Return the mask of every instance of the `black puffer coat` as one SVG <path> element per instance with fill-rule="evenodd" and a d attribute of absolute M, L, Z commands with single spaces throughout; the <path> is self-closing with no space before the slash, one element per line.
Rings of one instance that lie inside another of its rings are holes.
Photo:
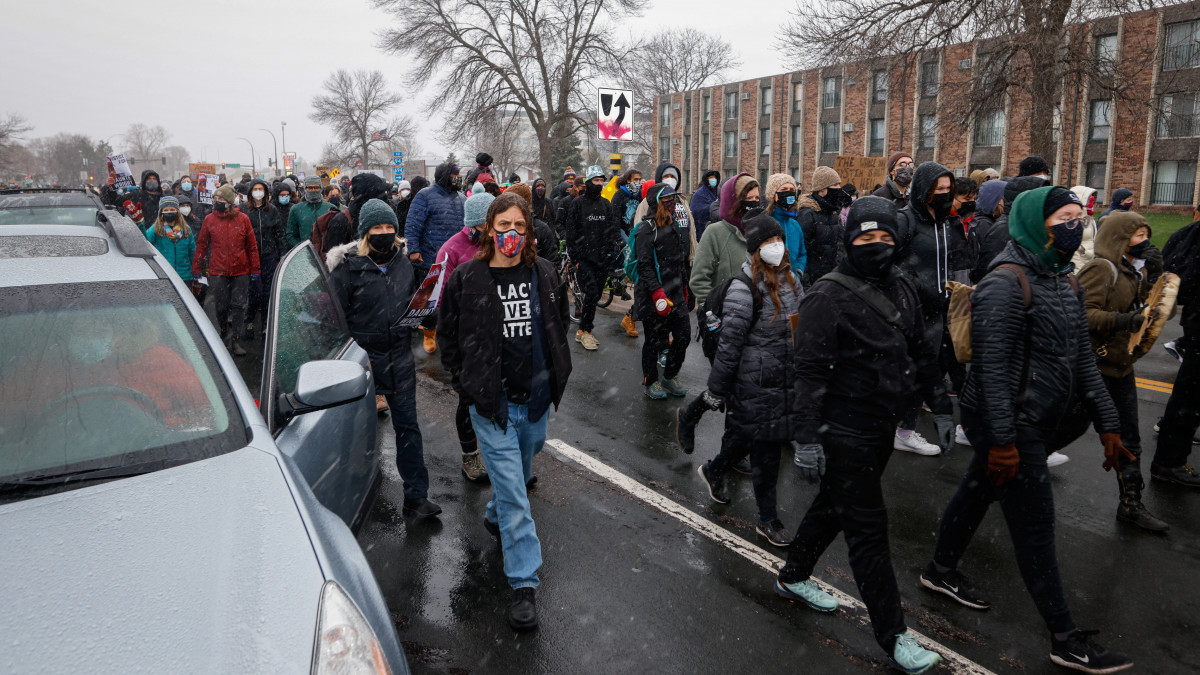
<path fill-rule="evenodd" d="M 285 220 L 281 220 L 281 215 L 276 205 L 272 203 L 269 197 L 265 197 L 263 206 L 254 209 L 249 201 L 240 208 L 249 218 L 258 245 L 260 257 L 265 258 L 272 257 L 279 259 L 289 250 L 286 239 L 284 228 Z M 263 180 L 255 180 L 250 187 L 252 191 L 256 185 L 261 185 L 265 195 L 270 195 L 270 189 Z"/>
<path fill-rule="evenodd" d="M 415 368 L 411 345 L 411 328 L 396 328 L 396 324 L 404 314 L 416 288 L 412 265 L 408 263 L 406 247 L 400 246 L 385 272 L 368 257 L 360 256 L 355 252 L 357 242 L 330 250 L 326 258 L 336 294 L 346 317 L 352 336 L 369 355 L 377 393 L 387 395 L 403 390 L 405 382 L 415 378 Z"/>
<path fill-rule="evenodd" d="M 778 312 L 764 282 L 757 283 L 762 305 L 759 319 L 752 324 L 753 296 L 748 285 L 736 278 L 731 282 L 725 298 L 720 339 L 708 381 L 708 390 L 728 401 L 727 423 L 739 437 L 759 441 L 788 442 L 794 439 L 796 407 L 792 401 L 791 385 L 794 371 L 794 341 L 789 316 L 797 313 L 803 291 L 797 281 L 794 289 L 781 275 L 778 291 L 781 306 Z M 742 271 L 747 277 L 752 277 L 749 262 L 743 264 Z"/>
<path fill-rule="evenodd" d="M 953 195 L 953 173 L 936 162 L 924 162 L 916 168 L 910 190 L 910 204 L 898 213 L 896 264 L 915 284 L 921 304 L 927 318 L 945 314 L 949 297 L 944 285 L 950 280 L 950 230 L 952 217 L 936 222 L 926 203 L 941 176 L 949 176 Z"/>
<path fill-rule="evenodd" d="M 820 197 L 809 195 L 799 200 L 797 207 L 798 212 L 796 219 L 802 229 L 807 253 L 807 263 L 804 279 L 807 287 L 825 274 L 834 270 L 838 263 L 839 249 L 843 231 L 838 210 Z"/>
<path fill-rule="evenodd" d="M 689 285 L 691 266 L 689 261 L 690 245 L 686 234 L 674 223 L 665 227 L 658 227 L 653 219 L 648 217 L 639 222 L 635 242 L 635 253 L 637 261 L 638 279 L 635 289 L 635 313 L 641 316 L 653 316 L 656 312 L 653 294 L 661 287 L 670 301 L 674 305 L 674 311 L 688 312 L 692 298 Z M 657 211 L 657 202 L 653 206 Z"/>
<path fill-rule="evenodd" d="M 993 218 L 989 215 L 977 215 L 972 222 L 973 234 L 976 240 L 977 256 L 976 264 L 971 272 L 971 284 L 978 283 L 991 268 L 991 263 L 1004 249 L 1011 238 L 1008 229 L 1008 214 L 1003 214 L 997 218 Z"/>
<path fill-rule="evenodd" d="M 984 426 L 983 433 L 991 446 L 1002 445 L 1017 441 L 1017 426 L 1030 428 L 1049 439 L 1077 398 L 1082 399 L 1099 433 L 1119 432 L 1118 416 L 1102 381 L 1092 350 L 1082 293 L 1077 294 L 1068 279 L 1069 272 L 1054 276 L 1043 261 L 1012 241 L 991 264 L 1014 263 L 1024 268 L 1031 288 L 1033 329 L 1028 351 L 1025 344 L 1025 305 L 1018 279 L 1010 271 L 991 271 L 977 286 L 971 298 L 973 323 L 972 338 L 972 365 L 959 403 L 981 417 Z M 1018 398 L 1026 358 L 1030 358 L 1028 381 L 1023 398 Z"/>

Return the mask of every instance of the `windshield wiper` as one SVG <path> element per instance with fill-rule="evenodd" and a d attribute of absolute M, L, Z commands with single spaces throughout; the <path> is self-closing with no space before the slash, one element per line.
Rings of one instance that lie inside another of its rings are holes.
<path fill-rule="evenodd" d="M 0 493 L 30 488 L 32 489 L 64 486 L 72 484 L 92 481 L 135 476 L 166 468 L 170 463 L 162 461 L 154 461 L 135 464 L 50 473 L 41 473 L 10 480 L 0 480 Z"/>

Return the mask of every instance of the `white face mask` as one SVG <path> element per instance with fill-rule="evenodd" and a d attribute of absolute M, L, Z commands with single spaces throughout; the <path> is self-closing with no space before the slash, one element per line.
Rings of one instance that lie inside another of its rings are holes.
<path fill-rule="evenodd" d="M 399 193 L 402 199 L 407 197 L 410 193 L 410 189 L 401 189 Z"/>
<path fill-rule="evenodd" d="M 191 215 L 192 209 L 190 206 L 184 205 L 179 208 L 179 212 L 186 217 Z"/>
<path fill-rule="evenodd" d="M 256 190 L 251 192 L 251 196 L 256 200 L 262 200 L 264 196 L 264 191 L 260 190 Z"/>
<path fill-rule="evenodd" d="M 760 257 L 764 263 L 773 267 L 780 265 L 787 250 L 783 242 L 774 242 L 762 246 L 759 250 Z"/>
<path fill-rule="evenodd" d="M 663 182 L 668 185 L 674 190 L 678 185 L 678 179 L 672 176 L 664 178 Z"/>

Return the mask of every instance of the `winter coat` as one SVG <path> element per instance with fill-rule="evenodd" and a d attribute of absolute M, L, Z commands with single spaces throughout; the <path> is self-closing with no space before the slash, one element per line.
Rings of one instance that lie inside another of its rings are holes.
<path fill-rule="evenodd" d="M 437 342 L 443 365 L 451 374 L 454 389 L 484 417 L 491 420 L 502 429 L 508 429 L 508 402 L 502 386 L 503 308 L 487 261 L 475 259 L 460 265 L 447 281 L 439 309 Z M 566 328 L 569 324 L 568 304 L 564 286 L 550 263 L 540 258 L 535 262 L 538 307 L 533 309 L 541 315 L 541 326 L 534 326 L 535 340 L 540 340 L 549 381 L 549 401 L 557 410 L 572 368 Z"/>
<path fill-rule="evenodd" d="M 1083 237 L 1081 244 L 1072 259 L 1077 271 L 1081 269 L 1095 257 L 1094 251 L 1095 240 L 1098 229 L 1098 224 L 1092 215 L 1085 214 Z M 1082 186 L 1077 186 L 1071 189 L 1085 206 L 1096 192 L 1093 188 Z"/>
<path fill-rule="evenodd" d="M 192 264 L 192 273 L 194 277 L 202 276 L 201 265 L 208 255 L 208 276 L 238 276 L 260 273 L 260 257 L 255 237 L 248 217 L 235 208 L 223 215 L 215 212 L 208 215 L 204 221 L 197 239 L 196 249 Z"/>
<path fill-rule="evenodd" d="M 1194 223 L 1179 230 L 1170 236 L 1162 252 L 1165 258 L 1166 270 L 1179 275 L 1181 280 L 1177 301 L 1182 307 L 1180 322 L 1184 332 L 1183 340 L 1180 344 L 1189 354 L 1193 350 L 1200 350 L 1200 225 Z"/>
<path fill-rule="evenodd" d="M 910 192 L 902 193 L 899 186 L 890 178 L 887 178 L 882 186 L 871 193 L 874 196 L 878 196 L 889 200 L 893 202 L 898 210 L 905 208 L 909 205 L 909 195 L 911 194 L 912 184 L 910 183 Z"/>
<path fill-rule="evenodd" d="M 1104 210 L 1101 215 L 1101 219 L 1114 212 L 1127 211 L 1128 209 L 1118 208 L 1124 200 L 1132 196 L 1132 191 L 1126 188 L 1119 188 L 1113 192 L 1112 199 L 1109 207 Z"/>
<path fill-rule="evenodd" d="M 435 259 L 428 261 L 431 265 L 444 259 L 443 275 L 447 279 L 457 267 L 474 258 L 480 247 L 480 242 L 472 241 L 471 234 L 471 228 L 464 226 L 461 230 L 446 241 L 438 251 Z"/>
<path fill-rule="evenodd" d="M 953 216 L 936 222 L 926 203 L 941 176 L 949 176 L 952 190 L 954 175 L 942 165 L 932 162 L 924 162 L 916 168 L 911 186 L 909 206 L 898 212 L 896 265 L 914 281 L 926 317 L 944 316 L 948 303 L 948 293 L 944 287 L 951 278 L 950 254 L 952 229 L 957 227 L 961 233 L 961 225 Z"/>
<path fill-rule="evenodd" d="M 1101 373 L 1111 377 L 1125 377 L 1133 371 L 1134 362 L 1141 357 L 1127 353 L 1131 330 L 1118 330 L 1115 326 L 1117 315 L 1137 310 L 1143 305 L 1150 291 L 1150 285 L 1142 272 L 1125 260 L 1124 254 L 1135 231 L 1140 227 L 1146 227 L 1146 219 L 1135 213 L 1119 211 L 1105 218 L 1105 225 L 1095 240 L 1095 258 L 1077 272 L 1078 281 L 1086 292 L 1086 311 L 1092 348 L 1095 353 Z"/>
<path fill-rule="evenodd" d="M 947 231 L 949 242 L 949 279 L 967 285 L 971 285 L 970 276 L 975 267 L 979 264 L 979 252 L 978 241 L 973 226 L 964 225 L 961 217 L 952 215 L 947 224 Z"/>
<path fill-rule="evenodd" d="M 746 261 L 746 240 L 743 232 L 725 220 L 718 220 L 707 227 L 697 249 L 689 281 L 689 286 L 698 304 L 702 304 L 712 289 L 738 274 L 742 263 Z"/>
<path fill-rule="evenodd" d="M 538 255 L 552 264 L 557 271 L 561 262 L 561 256 L 559 252 L 559 238 L 551 225 L 535 216 L 533 224 L 533 229 Z"/>
<path fill-rule="evenodd" d="M 299 203 L 293 204 L 289 212 L 286 229 L 286 237 L 289 249 L 299 245 L 302 241 L 310 240 L 313 227 L 317 219 L 333 208 L 332 204 L 324 200 L 314 204 L 302 199 Z"/>
<path fill-rule="evenodd" d="M 586 261 L 596 265 L 608 265 L 614 256 L 617 240 L 620 235 L 617 222 L 612 213 L 609 202 L 599 195 L 594 198 L 582 195 L 570 202 L 565 224 L 568 252 L 573 262 Z"/>
<path fill-rule="evenodd" d="M 794 439 L 796 407 L 792 400 L 795 345 L 790 316 L 797 314 L 803 290 L 793 277 L 794 287 L 780 274 L 778 292 L 780 307 L 778 313 L 764 281 L 756 281 L 762 304 L 758 320 L 753 322 L 753 296 L 748 285 L 736 278 L 731 283 L 725 298 L 720 339 L 707 383 L 708 390 L 727 401 L 728 408 L 726 424 L 738 437 L 763 442 L 788 442 Z M 740 270 L 748 277 L 752 277 L 750 264 L 746 261 Z"/>
<path fill-rule="evenodd" d="M 971 283 L 978 283 L 992 267 L 991 263 L 1003 250 L 1011 238 L 1008 229 L 1008 214 L 1003 214 L 994 219 L 989 216 L 979 215 L 973 220 L 973 230 L 976 238 L 977 262 L 971 274 Z"/>
<path fill-rule="evenodd" d="M 162 195 L 161 189 L 153 192 L 146 189 L 146 183 L 151 175 L 156 180 L 160 179 L 158 173 L 151 169 L 147 169 L 142 172 L 138 189 L 132 194 L 118 195 L 115 189 L 107 185 L 103 186 L 100 192 L 103 203 L 114 207 L 124 215 L 129 215 L 124 206 L 124 201 L 129 201 L 136 205 L 140 206 L 142 213 L 142 223 L 149 224 L 156 222 L 158 213 L 158 205 Z"/>
<path fill-rule="evenodd" d="M 279 202 L 280 191 L 288 187 L 281 181 L 272 188 L 272 204 L 278 212 L 281 225 L 284 231 L 284 243 L 286 244 L 287 240 L 286 235 L 286 228 L 291 208 L 296 202 L 296 196 L 294 192 L 289 189 L 289 201 L 286 205 Z M 281 254 L 286 253 L 289 249 L 285 248 Z"/>
<path fill-rule="evenodd" d="M 684 194 L 678 196 L 676 206 L 676 216 L 677 224 L 686 231 L 689 244 L 689 264 L 693 263 L 698 245 L 698 237 L 690 211 L 683 203 Z M 634 222 L 639 223 L 646 218 L 649 210 L 649 203 L 647 199 L 643 198 L 638 205 L 634 214 Z"/>
<path fill-rule="evenodd" d="M 937 348 L 925 338 L 924 321 L 915 285 L 895 268 L 886 280 L 875 285 L 900 313 L 903 332 L 888 322 L 882 315 L 852 291 L 829 278 L 815 280 L 800 303 L 797 329 L 792 399 L 796 407 L 796 441 L 803 444 L 821 443 L 820 428 L 830 422 L 865 429 L 885 429 L 889 434 L 897 419 L 922 398 L 936 414 L 948 414 L 952 411 L 937 363 Z M 849 276 L 857 276 L 847 263 L 836 270 Z"/>
<path fill-rule="evenodd" d="M 537 195 L 536 190 L 540 183 L 543 188 L 547 188 L 546 183 L 543 179 L 539 178 L 533 182 L 532 212 L 535 218 L 542 220 L 557 230 L 556 215 L 557 210 L 548 194 L 541 197 Z"/>
<path fill-rule="evenodd" d="M 550 190 L 549 197 L 552 200 L 558 200 L 567 195 L 567 190 L 572 184 L 564 180 L 557 184 Z"/>
<path fill-rule="evenodd" d="M 719 199 L 718 188 L 709 187 L 706 180 L 711 176 L 719 179 L 719 172 L 711 170 L 705 173 L 701 180 L 701 184 L 691 198 L 689 207 L 696 230 L 697 241 L 702 238 L 704 230 L 711 221 L 709 210 L 713 203 Z"/>
<path fill-rule="evenodd" d="M 796 222 L 800 225 L 805 243 L 807 260 L 804 280 L 808 286 L 827 273 L 834 270 L 837 265 L 839 256 L 839 243 L 842 239 L 842 229 L 838 211 L 822 199 L 807 194 L 798 201 Z"/>
<path fill-rule="evenodd" d="M 437 251 L 445 242 L 463 227 L 465 197 L 459 192 L 446 189 L 443 185 L 436 184 L 419 192 L 413 200 L 404 225 L 404 237 L 409 243 L 410 252 L 420 252 L 422 259 L 422 265 L 427 266 L 434 264 Z"/>
<path fill-rule="evenodd" d="M 192 266 L 196 248 L 196 231 L 192 230 L 190 236 L 173 239 L 169 237 L 160 237 L 155 232 L 155 226 L 152 225 L 145 229 L 145 234 L 150 243 L 160 252 L 171 266 L 185 282 L 193 281 Z"/>
<path fill-rule="evenodd" d="M 406 225 L 408 215 L 413 201 L 417 195 L 429 185 L 428 181 L 422 176 L 415 176 L 410 183 L 410 191 L 408 196 L 396 201 L 394 209 L 396 213 L 398 221 L 397 232 L 403 232 Z"/>
<path fill-rule="evenodd" d="M 790 265 L 798 278 L 803 278 L 807 265 L 807 250 L 805 242 L 803 229 L 796 219 L 798 212 L 793 215 L 777 207 L 770 209 L 770 214 L 780 225 L 785 233 L 784 242 L 788 252 Z"/>
<path fill-rule="evenodd" d="M 411 328 L 400 328 L 397 324 L 406 311 L 419 282 L 414 277 L 413 266 L 408 262 L 406 246 L 399 246 L 385 271 L 369 257 L 357 255 L 358 242 L 353 242 L 330 250 L 326 257 L 336 295 L 344 312 L 352 337 L 368 353 L 377 393 L 385 395 L 404 391 L 406 384 L 415 378 L 414 358 L 411 348 Z"/>
<path fill-rule="evenodd" d="M 634 242 L 637 262 L 638 278 L 634 293 L 635 313 L 641 316 L 651 316 L 656 314 L 654 294 L 660 287 L 674 306 L 674 310 L 685 313 L 691 309 L 692 297 L 688 287 L 691 268 L 688 260 L 689 246 L 686 235 L 676 222 L 661 228 L 651 219 L 647 218 L 639 223 Z"/>
<path fill-rule="evenodd" d="M 626 218 L 627 205 L 633 200 L 635 210 L 641 200 L 641 195 L 631 196 L 627 190 L 628 186 L 624 186 L 617 189 L 611 201 L 611 208 L 614 220 L 616 221 L 623 232 L 628 235 L 634 223 L 640 222 L 634 219 L 634 215 L 631 211 L 628 218 Z"/>
<path fill-rule="evenodd" d="M 265 200 L 264 205 L 258 208 L 251 207 L 250 202 L 240 208 L 248 218 L 255 236 L 261 258 L 270 258 L 279 259 L 291 249 L 287 244 L 283 222 L 279 211 L 269 200 Z M 263 185 L 265 193 L 266 184 L 261 181 L 254 182 Z"/>

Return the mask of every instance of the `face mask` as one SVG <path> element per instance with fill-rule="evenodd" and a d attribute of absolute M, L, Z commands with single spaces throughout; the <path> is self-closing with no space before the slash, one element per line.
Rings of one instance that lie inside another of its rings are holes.
<path fill-rule="evenodd" d="M 264 191 L 260 190 L 256 190 L 251 192 L 252 198 L 256 200 L 262 200 L 264 196 Z"/>
<path fill-rule="evenodd" d="M 112 337 L 82 336 L 71 336 L 69 343 L 69 349 L 71 356 L 75 361 L 86 364 L 95 364 L 110 356 L 112 349 Z"/>
<path fill-rule="evenodd" d="M 1082 242 L 1084 228 L 1082 219 L 1077 218 L 1068 221 L 1054 224 L 1048 228 L 1053 238 L 1053 247 L 1061 256 L 1070 256 L 1074 254 Z"/>
<path fill-rule="evenodd" d="M 776 204 L 790 211 L 796 202 L 797 194 L 794 190 L 789 190 L 785 191 L 780 191 L 776 193 Z"/>
<path fill-rule="evenodd" d="M 841 209 L 849 206 L 852 202 L 851 196 L 843 190 L 839 188 L 832 188 L 828 191 L 825 199 L 836 209 Z"/>
<path fill-rule="evenodd" d="M 1115 210 L 1128 211 L 1130 210 L 1131 206 L 1132 205 L 1126 204 L 1120 204 L 1113 208 L 1115 208 Z"/>
<path fill-rule="evenodd" d="M 185 181 L 181 183 L 181 190 L 189 193 L 192 189 L 192 185 L 190 181 Z"/>
<path fill-rule="evenodd" d="M 708 186 L 711 188 L 716 188 L 718 182 L 716 178 L 709 178 L 707 181 Z"/>
<path fill-rule="evenodd" d="M 868 244 L 847 246 L 847 258 L 851 265 L 867 279 L 884 279 L 889 273 L 893 263 L 894 245 L 881 242 L 874 242 Z"/>
<path fill-rule="evenodd" d="M 340 207 L 341 203 L 340 195 L 333 195 L 328 198 L 329 203 L 335 207 Z"/>
<path fill-rule="evenodd" d="M 669 176 L 664 178 L 663 182 L 668 185 L 674 190 L 678 185 L 678 179 L 673 176 Z"/>
<path fill-rule="evenodd" d="M 278 201 L 280 205 L 285 205 L 290 203 L 290 194 L 287 194 L 278 196 Z"/>
<path fill-rule="evenodd" d="M 893 179 L 896 184 L 902 187 L 906 187 L 911 184 L 913 177 L 913 167 L 903 167 L 895 170 L 895 175 Z"/>
<path fill-rule="evenodd" d="M 964 201 L 960 206 L 958 210 L 958 215 L 964 217 L 970 216 L 975 212 L 976 206 L 976 201 Z"/>
<path fill-rule="evenodd" d="M 374 251 L 380 253 L 390 253 L 395 247 L 396 235 L 393 233 L 382 233 L 378 234 L 372 234 L 367 237 L 369 247 Z"/>
<path fill-rule="evenodd" d="M 148 191 L 155 191 L 159 189 L 159 181 L 155 180 L 147 180 L 145 186 Z"/>
<path fill-rule="evenodd" d="M 588 182 L 585 189 L 587 196 L 592 198 L 599 197 L 603 189 L 603 185 L 595 184 Z"/>
<path fill-rule="evenodd" d="M 930 207 L 936 220 L 941 221 L 949 217 L 953 202 L 953 195 L 947 191 L 947 193 L 935 194 L 929 204 Z"/>
<path fill-rule="evenodd" d="M 478 229 L 473 227 L 468 229 L 468 236 L 472 244 L 478 245 L 482 235 L 482 232 Z"/>
<path fill-rule="evenodd" d="M 540 198 L 544 197 L 546 191 L 544 187 L 539 187 L 535 189 L 535 194 Z"/>
<path fill-rule="evenodd" d="M 178 217 L 178 211 L 173 211 L 171 212 L 165 212 L 161 214 L 161 217 L 164 222 L 171 222 L 175 221 Z"/>
<path fill-rule="evenodd" d="M 185 217 L 190 216 L 192 209 L 190 206 L 184 205 L 180 207 L 179 212 Z"/>
<path fill-rule="evenodd" d="M 628 189 L 628 193 L 635 196 L 640 196 L 641 187 L 643 183 L 641 180 L 628 183 L 627 185 Z"/>
<path fill-rule="evenodd" d="M 450 189 L 453 191 L 457 191 L 462 189 L 463 185 L 463 178 L 460 176 L 455 176 L 451 178 L 450 185 Z"/>
<path fill-rule="evenodd" d="M 515 229 L 501 233 L 499 232 L 494 235 L 495 245 L 500 252 L 507 257 L 514 257 L 520 254 L 523 247 L 525 236 L 519 233 Z"/>
<path fill-rule="evenodd" d="M 228 210 L 229 205 L 224 202 L 214 202 L 213 206 L 215 211 L 218 213 L 224 213 Z"/>
<path fill-rule="evenodd" d="M 1132 257 L 1140 259 L 1143 258 L 1151 243 L 1148 239 L 1130 247 L 1129 252 Z"/>
<path fill-rule="evenodd" d="M 322 193 L 318 190 L 313 190 L 311 191 L 306 191 L 305 196 L 306 201 L 312 204 L 316 204 L 322 200 Z"/>
<path fill-rule="evenodd" d="M 407 198 L 411 191 L 408 189 L 402 189 L 399 193 L 400 196 L 403 200 L 403 198 Z"/>
<path fill-rule="evenodd" d="M 768 265 L 774 267 L 780 265 L 783 259 L 786 249 L 785 245 L 781 242 L 774 242 L 762 246 L 759 250 L 759 255 L 762 261 Z"/>

